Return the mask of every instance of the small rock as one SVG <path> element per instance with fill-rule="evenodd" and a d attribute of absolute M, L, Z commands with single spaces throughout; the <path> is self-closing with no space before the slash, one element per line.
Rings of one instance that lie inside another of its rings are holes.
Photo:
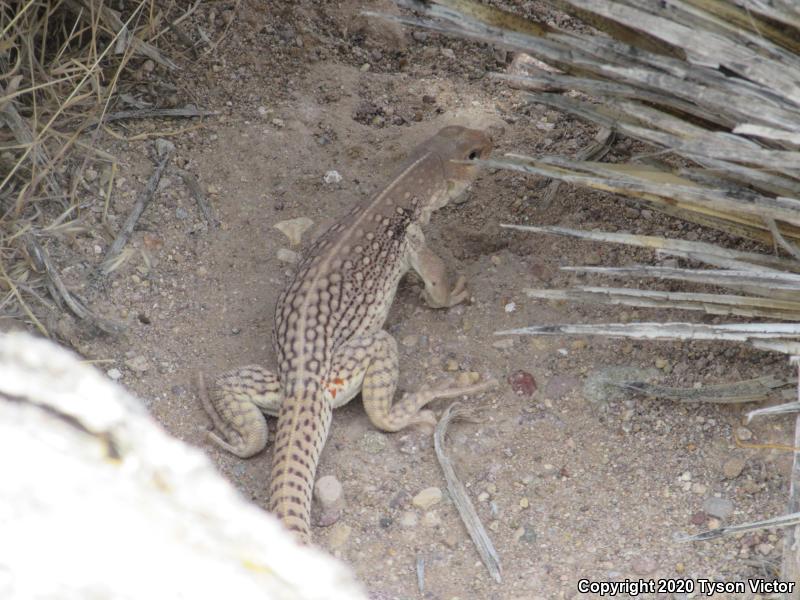
<path fill-rule="evenodd" d="M 711 497 L 707 498 L 703 505 L 703 509 L 707 514 L 723 520 L 727 519 L 732 513 L 734 508 L 732 502 L 725 498 Z"/>
<path fill-rule="evenodd" d="M 439 516 L 436 511 L 426 512 L 423 517 L 422 522 L 424 526 L 432 528 L 439 527 L 442 522 Z"/>
<path fill-rule="evenodd" d="M 417 514 L 413 511 L 406 511 L 401 515 L 400 520 L 400 526 L 407 529 L 415 527 L 418 523 L 418 519 Z"/>
<path fill-rule="evenodd" d="M 477 498 L 479 501 L 483 502 L 487 501 L 490 497 L 489 492 L 488 494 L 485 490 L 479 494 Z"/>
<path fill-rule="evenodd" d="M 359 443 L 360 448 L 369 454 L 378 454 L 384 450 L 387 444 L 386 435 L 375 431 L 369 431 L 364 434 Z"/>
<path fill-rule="evenodd" d="M 415 335 L 407 335 L 401 339 L 401 344 L 406 347 L 412 348 L 416 346 L 419 342 L 419 336 Z"/>
<path fill-rule="evenodd" d="M 677 563 L 675 566 L 675 572 L 679 574 L 681 574 L 685 572 L 686 568 L 684 564 L 682 563 Z"/>
<path fill-rule="evenodd" d="M 706 525 L 707 529 L 712 530 L 719 529 L 721 526 L 721 522 L 718 518 L 712 517 L 713 518 L 709 518 Z"/>
<path fill-rule="evenodd" d="M 459 365 L 457 361 L 453 359 L 447 359 L 444 364 L 444 369 L 447 371 L 452 371 L 450 372 L 456 371 L 459 369 Z"/>
<path fill-rule="evenodd" d="M 153 72 L 155 68 L 155 64 L 153 60 L 148 59 L 144 62 L 142 66 L 142 70 L 146 72 Z"/>
<path fill-rule="evenodd" d="M 98 172 L 93 169 L 86 169 L 83 174 L 83 178 L 88 184 L 96 180 L 98 176 Z"/>
<path fill-rule="evenodd" d="M 751 431 L 744 427 L 738 427 L 735 431 L 735 435 L 739 440 L 746 441 L 752 439 L 753 435 Z"/>
<path fill-rule="evenodd" d="M 296 252 L 285 248 L 281 248 L 276 252 L 276 257 L 282 262 L 290 264 L 297 264 L 300 259 L 300 255 Z"/>
<path fill-rule="evenodd" d="M 279 118 L 276 117 L 271 120 L 272 125 L 276 127 L 277 128 L 282 128 L 286 125 L 283 119 Z"/>
<path fill-rule="evenodd" d="M 181 207 L 177 207 L 175 210 L 175 214 L 176 218 L 180 220 L 184 220 L 188 218 L 189 217 L 189 213 L 188 212 L 185 208 Z"/>
<path fill-rule="evenodd" d="M 443 495 L 441 489 L 437 487 L 431 487 L 421 490 L 412 500 L 412 504 L 417 507 L 425 510 L 439 503 L 442 499 Z"/>
<path fill-rule="evenodd" d="M 125 361 L 125 365 L 132 370 L 141 373 L 145 372 L 149 369 L 149 365 L 146 358 L 140 355 Z"/>
<path fill-rule="evenodd" d="M 504 311 L 507 313 L 511 313 L 515 311 L 516 309 L 516 303 L 514 302 L 510 302 L 504 305 Z"/>
<path fill-rule="evenodd" d="M 746 464 L 746 460 L 739 458 L 732 458 L 725 462 L 723 466 L 723 474 L 726 479 L 735 479 L 740 475 Z"/>
<path fill-rule="evenodd" d="M 400 490 L 389 500 L 389 508 L 395 509 L 401 507 L 407 506 L 410 501 L 410 494 L 404 490 Z"/>
<path fill-rule="evenodd" d="M 387 529 L 392 525 L 393 521 L 394 520 L 390 517 L 386 516 L 382 516 L 379 520 L 379 526 L 383 529 Z"/>
<path fill-rule="evenodd" d="M 773 545 L 768 543 L 762 543 L 757 546 L 757 548 L 758 552 L 764 556 L 770 554 L 773 549 Z"/>
<path fill-rule="evenodd" d="M 492 347 L 502 350 L 509 349 L 513 347 L 515 343 L 515 339 L 510 337 L 493 342 Z"/>
<path fill-rule="evenodd" d="M 343 178 L 338 171 L 334 170 L 328 170 L 323 177 L 323 181 L 327 184 L 331 185 L 332 184 L 337 184 L 341 182 Z"/>
<path fill-rule="evenodd" d="M 346 544 L 352 532 L 352 528 L 344 523 L 337 523 L 332 528 L 328 539 L 329 545 L 332 549 L 340 548 Z"/>
<path fill-rule="evenodd" d="M 299 218 L 284 220 L 279 222 L 274 225 L 274 227 L 283 233 L 288 239 L 291 245 L 295 246 L 300 244 L 303 233 L 307 231 L 313 224 L 313 221 L 307 217 L 297 217 Z"/>
<path fill-rule="evenodd" d="M 115 368 L 111 368 L 106 372 L 109 378 L 115 381 L 121 379 L 122 375 L 121 371 L 119 369 Z"/>
<path fill-rule="evenodd" d="M 697 482 L 696 482 L 692 484 L 691 489 L 693 493 L 700 495 L 704 495 L 707 491 L 707 486 L 701 483 Z"/>
<path fill-rule="evenodd" d="M 507 380 L 515 393 L 520 396 L 531 396 L 536 392 L 537 388 L 536 382 L 532 375 L 529 372 L 518 370 L 508 376 Z"/>
<path fill-rule="evenodd" d="M 639 558 L 633 562 L 632 566 L 634 573 L 641 576 L 645 576 L 650 574 L 656 571 L 657 565 L 654 560 L 647 558 Z"/>
<path fill-rule="evenodd" d="M 257 112 L 260 117 L 264 117 L 268 115 L 271 111 L 264 106 L 260 106 L 257 108 Z"/>
<path fill-rule="evenodd" d="M 692 515 L 690 519 L 690 523 L 694 525 L 699 526 L 703 525 L 707 521 L 708 515 L 703 511 L 697 511 Z"/>
<path fill-rule="evenodd" d="M 525 509 L 529 508 L 529 499 L 526 497 L 520 498 L 519 505 L 521 509 Z"/>
<path fill-rule="evenodd" d="M 520 541 L 529 544 L 533 544 L 536 540 L 536 535 L 534 529 L 528 525 L 524 525 L 519 527 L 514 533 L 513 536 L 515 541 L 520 542 Z"/>
<path fill-rule="evenodd" d="M 455 59 L 455 54 L 453 50 L 449 48 L 442 48 L 441 50 L 441 54 L 446 58 L 451 59 Z"/>
<path fill-rule="evenodd" d="M 659 357 L 655 359 L 655 363 L 654 363 L 656 368 L 663 370 L 669 365 L 669 361 L 667 359 Z"/>
<path fill-rule="evenodd" d="M 468 372 L 462 372 L 457 375 L 456 380 L 456 384 L 459 386 L 465 386 L 472 385 L 480 381 L 480 374 L 474 371 L 470 371 Z"/>
<path fill-rule="evenodd" d="M 314 489 L 314 496 L 323 510 L 332 510 L 330 509 L 342 510 L 344 503 L 344 499 L 342 486 L 336 477 L 330 475 L 326 475 L 317 480 Z"/>

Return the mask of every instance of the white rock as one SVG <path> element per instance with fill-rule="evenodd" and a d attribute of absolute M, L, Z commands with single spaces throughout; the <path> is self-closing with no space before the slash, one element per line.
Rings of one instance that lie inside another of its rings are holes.
<path fill-rule="evenodd" d="M 300 243 L 303 233 L 307 231 L 313 224 L 313 221 L 307 217 L 300 217 L 281 221 L 274 225 L 274 227 L 283 233 L 289 240 L 294 247 Z"/>
<path fill-rule="evenodd" d="M 425 510 L 439 503 L 442 499 L 443 494 L 440 488 L 436 487 L 429 487 L 419 492 L 412 500 L 412 504 L 417 507 Z"/>
<path fill-rule="evenodd" d="M 337 184 L 341 182 L 343 178 L 338 171 L 334 170 L 329 170 L 324 175 L 323 179 L 326 184 Z"/>
<path fill-rule="evenodd" d="M 280 248 L 277 252 L 276 256 L 280 261 L 291 264 L 295 264 L 299 262 L 300 256 L 297 252 L 284 248 Z"/>
<path fill-rule="evenodd" d="M 314 490 L 314 496 L 324 510 L 335 509 L 340 509 L 344 501 L 343 491 L 341 483 L 333 475 L 326 475 L 317 480 Z"/>
<path fill-rule="evenodd" d="M 116 368 L 110 368 L 106 373 L 110 379 L 114 380 L 115 381 L 119 380 L 122 376 L 122 374 L 120 370 Z"/>

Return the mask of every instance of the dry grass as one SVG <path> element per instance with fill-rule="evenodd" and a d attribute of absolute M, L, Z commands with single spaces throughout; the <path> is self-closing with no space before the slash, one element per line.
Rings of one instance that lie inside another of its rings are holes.
<path fill-rule="evenodd" d="M 151 1 L 64 0 L 53 2 L 45 0 L 0 0 L 0 316 L 27 320 L 47 336 L 48 330 L 37 315 L 64 305 L 77 316 L 106 329 L 88 310 L 80 314 L 81 303 L 65 289 L 45 249 L 55 240 L 87 230 L 87 222 L 81 217 L 88 207 L 78 202 L 85 171 L 90 166 L 110 175 L 104 183 L 106 203 L 117 171 L 114 158 L 96 147 L 103 130 L 102 121 L 118 94 L 122 77 L 132 67 L 131 59 L 147 58 L 169 70 L 177 67 L 146 40 L 162 35 L 164 12 Z"/>

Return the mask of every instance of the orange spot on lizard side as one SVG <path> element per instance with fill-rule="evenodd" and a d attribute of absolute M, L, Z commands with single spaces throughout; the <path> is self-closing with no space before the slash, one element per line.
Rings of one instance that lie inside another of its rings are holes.
<path fill-rule="evenodd" d="M 334 378 L 333 382 L 335 385 L 342 386 L 345 384 L 345 381 L 342 379 L 338 377 L 336 378 Z"/>

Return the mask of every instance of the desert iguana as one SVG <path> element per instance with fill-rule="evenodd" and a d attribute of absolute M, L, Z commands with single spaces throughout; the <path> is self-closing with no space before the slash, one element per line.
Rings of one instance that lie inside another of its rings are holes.
<path fill-rule="evenodd" d="M 463 192 L 472 182 L 478 168 L 463 161 L 487 157 L 492 141 L 481 131 L 450 125 L 417 148 L 388 186 L 365 204 L 357 205 L 317 240 L 306 253 L 290 286 L 281 294 L 275 311 L 274 340 L 279 366 L 277 375 L 258 366 L 248 366 L 220 375 L 210 395 L 206 395 L 200 375 L 200 395 L 218 433 L 209 432 L 210 440 L 239 457 L 249 457 L 263 450 L 269 433 L 263 413 L 278 417 L 268 506 L 303 543 L 310 537 L 310 506 L 316 467 L 329 430 L 333 408 L 341 406 L 361 392 L 368 417 L 375 426 L 386 431 L 398 431 L 413 423 L 436 423 L 432 413 L 421 408 L 434 399 L 481 392 L 497 383 L 493 381 L 469 386 L 420 391 L 392 403 L 399 377 L 397 343 L 383 328 L 401 277 L 411 268 L 420 275 L 424 283 L 423 297 L 431 307 L 451 307 L 469 298 L 463 276 L 451 288 L 443 261 L 426 246 L 421 226 L 428 223 L 432 213 Z"/>

